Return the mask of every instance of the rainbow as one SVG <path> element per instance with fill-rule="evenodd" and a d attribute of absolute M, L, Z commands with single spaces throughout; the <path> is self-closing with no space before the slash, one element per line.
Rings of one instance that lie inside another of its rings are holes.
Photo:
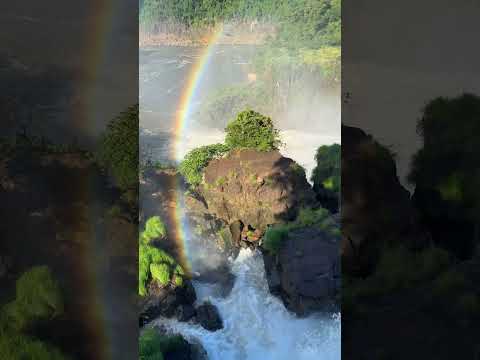
<path fill-rule="evenodd" d="M 193 100 L 197 92 L 199 86 L 205 74 L 206 70 L 214 52 L 215 45 L 216 45 L 223 32 L 223 26 L 220 26 L 214 30 L 206 42 L 208 45 L 204 48 L 197 61 L 193 66 L 189 73 L 186 85 L 181 95 L 174 124 L 173 158 L 177 161 L 181 160 L 183 156 L 182 149 L 182 136 L 185 132 L 191 113 Z"/>
<path fill-rule="evenodd" d="M 79 281 L 81 296 L 85 298 L 86 307 L 82 316 L 83 326 L 89 335 L 90 348 L 88 355 L 92 360 L 105 360 L 114 358 L 115 351 L 114 347 L 122 340 L 118 337 L 119 330 L 114 328 L 114 322 L 106 316 L 111 306 L 111 296 L 105 284 L 109 282 L 101 263 L 106 260 L 98 254 L 106 252 L 105 246 L 100 242 L 103 234 L 97 234 L 94 225 L 102 215 L 96 207 L 92 205 L 90 209 L 79 209 L 77 215 L 79 231 L 85 231 L 85 236 L 80 243 L 78 251 L 79 261 L 76 277 Z M 75 109 L 71 115 L 76 129 L 91 137 L 98 131 L 96 124 L 104 106 L 98 92 L 99 86 L 103 73 L 108 66 L 111 59 L 111 51 L 115 44 L 115 37 L 119 35 L 115 33 L 116 23 L 122 17 L 120 3 L 113 0 L 100 0 L 95 2 L 85 25 L 86 32 L 79 45 L 79 54 L 82 58 L 84 66 L 78 72 L 76 80 L 77 86 L 77 98 L 81 107 Z M 85 203 L 92 204 L 98 195 L 92 185 L 92 178 L 83 176 L 76 179 L 75 190 L 85 199 Z"/>
<path fill-rule="evenodd" d="M 191 69 L 187 78 L 188 80 L 181 95 L 174 124 L 173 152 L 172 156 L 176 162 L 180 162 L 184 155 L 183 142 L 183 135 L 185 134 L 191 115 L 193 101 L 210 62 L 216 45 L 223 32 L 223 26 L 218 26 L 207 39 L 207 45 L 202 51 L 197 61 Z M 184 210 L 184 200 L 183 195 L 182 186 L 179 182 L 177 185 L 177 197 L 175 202 L 173 218 L 175 224 L 172 233 L 174 234 L 176 243 L 180 253 L 180 260 L 186 271 L 190 273 L 190 267 L 189 260 L 191 252 L 188 246 L 188 233 Z"/>

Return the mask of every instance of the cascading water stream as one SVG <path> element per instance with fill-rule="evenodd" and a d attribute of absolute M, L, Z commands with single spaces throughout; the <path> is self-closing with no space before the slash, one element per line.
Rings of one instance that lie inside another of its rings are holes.
<path fill-rule="evenodd" d="M 265 274 L 262 255 L 258 252 L 242 248 L 237 258 L 230 263 L 231 270 L 235 277 L 234 285 L 230 293 L 225 297 L 220 296 L 221 292 L 217 285 L 194 282 L 199 304 L 207 300 L 216 305 L 223 320 L 224 328 L 215 332 L 208 331 L 196 324 L 184 323 L 171 319 L 159 318 L 152 325 L 161 326 L 170 332 L 182 334 L 187 340 L 200 343 L 207 352 L 209 360 L 339 360 L 341 355 L 341 326 L 340 315 L 323 316 L 317 315 L 301 319 L 286 310 L 282 302 L 270 294 Z"/>

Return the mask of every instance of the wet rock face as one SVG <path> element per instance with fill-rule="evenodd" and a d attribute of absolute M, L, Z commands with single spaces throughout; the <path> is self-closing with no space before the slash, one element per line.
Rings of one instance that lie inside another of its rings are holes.
<path fill-rule="evenodd" d="M 160 286 L 155 282 L 151 282 L 148 291 L 148 295 L 141 299 L 140 309 L 140 327 L 160 316 L 168 317 L 172 317 L 179 314 L 184 317 L 188 317 L 188 311 L 183 308 L 184 312 L 182 315 L 180 307 L 192 306 L 196 299 L 196 295 L 193 286 L 190 281 L 185 281 L 182 287 L 172 285 L 166 286 Z"/>
<path fill-rule="evenodd" d="M 260 152 L 252 150 L 236 150 L 225 158 L 214 160 L 206 167 L 204 177 L 204 184 L 199 188 L 210 213 L 230 224 L 239 220 L 246 229 L 251 229 L 252 233 L 251 239 L 256 239 L 255 230 L 262 232 L 266 229 L 267 225 L 275 223 L 281 220 L 289 220 L 295 218 L 300 207 L 312 206 L 316 203 L 315 195 L 307 181 L 305 174 L 299 165 L 292 160 L 284 157 L 278 151 Z"/>
<path fill-rule="evenodd" d="M 410 199 L 410 194 L 400 183 L 397 176 L 396 167 L 393 156 L 389 151 L 360 129 L 342 125 L 342 232 L 344 236 L 341 246 L 341 251 L 343 271 L 349 274 L 365 275 L 371 272 L 376 264 L 379 248 L 386 244 L 398 245 L 402 244 L 410 248 L 420 248 L 426 244 L 428 238 L 420 225 L 417 214 Z"/>
<path fill-rule="evenodd" d="M 277 255 L 264 254 L 264 259 L 268 283 L 271 292 L 281 298 L 288 309 L 294 312 L 298 315 L 303 316 L 315 311 L 331 310 L 336 305 L 336 299 L 340 290 L 340 280 L 341 274 L 339 252 L 339 241 L 321 230 L 313 227 L 305 228 L 291 231 Z"/>
<path fill-rule="evenodd" d="M 223 322 L 221 318 L 217 308 L 213 305 L 207 302 L 198 307 L 196 310 L 197 315 L 196 320 L 201 326 L 207 330 L 211 331 L 215 331 L 223 328 Z"/>

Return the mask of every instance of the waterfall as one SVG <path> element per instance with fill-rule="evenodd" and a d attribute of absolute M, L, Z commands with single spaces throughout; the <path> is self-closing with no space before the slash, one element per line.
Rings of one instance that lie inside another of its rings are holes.
<path fill-rule="evenodd" d="M 173 319 L 160 318 L 153 322 L 153 326 L 162 326 L 170 332 L 182 334 L 188 341 L 201 343 L 211 360 L 339 360 L 341 355 L 341 320 L 339 314 L 325 315 L 316 315 L 300 319 L 288 311 L 280 300 L 270 294 L 265 274 L 263 259 L 259 252 L 243 248 L 236 259 L 230 262 L 231 271 L 235 276 L 235 282 L 231 291 L 225 298 L 221 296 L 221 292 L 217 285 L 194 282 L 199 304 L 207 300 L 217 306 L 224 324 L 224 328 L 215 332 L 210 332 L 195 324 L 179 322 Z"/>

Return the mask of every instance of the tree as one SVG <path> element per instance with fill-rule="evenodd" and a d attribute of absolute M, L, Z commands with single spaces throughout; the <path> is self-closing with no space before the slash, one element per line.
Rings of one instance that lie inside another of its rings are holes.
<path fill-rule="evenodd" d="M 416 185 L 416 193 L 422 191 L 428 191 L 431 195 L 423 199 L 427 202 L 432 201 L 436 198 L 437 206 L 431 206 L 426 203 L 420 205 L 424 214 L 432 218 L 442 218 L 457 220 L 466 220 L 472 223 L 474 230 L 472 239 L 454 239 L 458 242 L 469 241 L 477 245 L 479 241 L 480 221 L 480 152 L 480 97 L 468 93 L 455 98 L 437 98 L 431 101 L 425 106 L 422 117 L 418 123 L 418 131 L 423 140 L 423 147 L 414 155 L 409 180 Z"/>
<path fill-rule="evenodd" d="M 130 107 L 109 123 L 106 130 L 101 139 L 98 157 L 99 163 L 112 174 L 120 187 L 124 190 L 128 190 L 135 189 L 138 185 L 138 172 L 139 150 L 138 144 L 139 134 L 139 112 L 138 104 Z"/>
<path fill-rule="evenodd" d="M 230 149 L 243 148 L 254 149 L 260 151 L 265 151 L 278 150 L 282 143 L 280 139 L 279 131 L 274 127 L 272 119 L 252 110 L 247 110 L 238 114 L 236 119 L 227 125 L 225 143 Z"/>
<path fill-rule="evenodd" d="M 317 164 L 312 173 L 311 179 L 314 184 L 314 187 L 322 187 L 336 193 L 340 193 L 341 161 L 341 147 L 338 143 L 331 145 L 323 145 L 318 148 L 315 157 Z"/>

